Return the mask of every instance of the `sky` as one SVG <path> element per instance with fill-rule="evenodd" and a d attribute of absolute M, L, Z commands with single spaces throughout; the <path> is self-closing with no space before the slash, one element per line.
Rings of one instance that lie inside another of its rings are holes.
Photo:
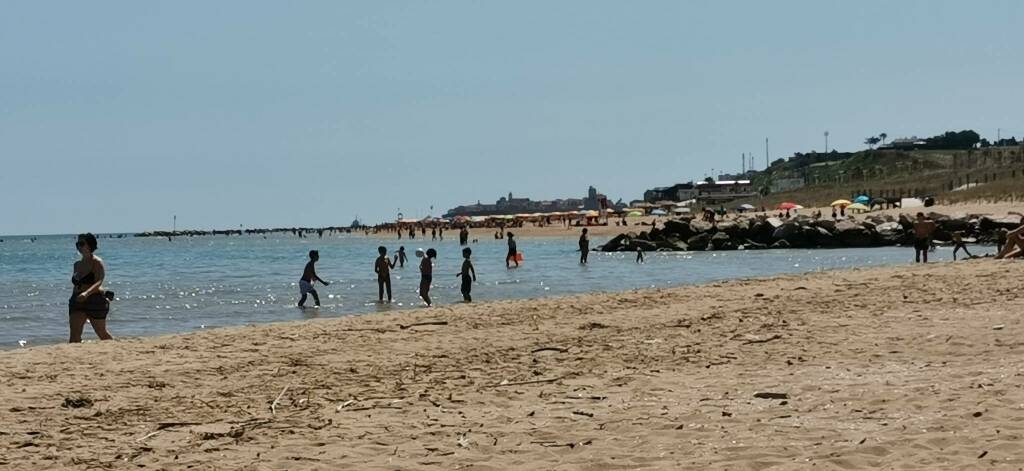
<path fill-rule="evenodd" d="M 929 136 L 949 130 L 974 129 L 984 137 L 1024 135 L 1024 1 L 865 1 L 441 1 L 220 1 L 4 2 L 0 32 L 0 235 L 168 230 L 176 214 L 178 229 L 348 225 L 356 216 L 369 223 L 436 214 L 461 203 L 491 202 L 508 193 L 538 199 L 582 197 L 590 184 L 613 199 L 638 200 L 646 189 L 741 169 L 741 153 L 755 153 L 757 168 L 763 168 L 766 137 L 772 159 L 823 148 L 827 130 L 831 149 L 857 150 L 868 135 Z"/>

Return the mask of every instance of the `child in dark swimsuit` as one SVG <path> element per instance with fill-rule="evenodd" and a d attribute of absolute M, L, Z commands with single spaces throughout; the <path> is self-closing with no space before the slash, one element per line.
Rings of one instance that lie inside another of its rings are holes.
<path fill-rule="evenodd" d="M 315 250 L 310 250 L 309 255 L 310 260 L 306 265 L 302 276 L 299 283 L 300 291 L 300 299 L 298 303 L 298 307 L 303 307 L 307 298 L 307 294 L 312 294 L 316 307 L 320 307 L 320 302 L 317 291 L 314 289 L 314 284 L 317 280 L 325 286 L 330 284 L 318 277 L 315 271 L 315 264 L 319 258 L 319 253 Z"/>
<path fill-rule="evenodd" d="M 432 305 L 429 293 L 432 281 L 432 260 L 437 256 L 437 252 L 432 247 L 426 251 L 426 256 L 420 261 L 421 280 L 419 288 L 419 293 L 420 295 L 426 303 L 428 307 Z"/>
<path fill-rule="evenodd" d="M 476 281 L 476 277 L 475 270 L 470 259 L 472 251 L 467 246 L 462 252 L 464 259 L 460 273 L 455 276 L 461 276 L 461 292 L 465 302 L 472 302 L 471 291 L 472 283 Z"/>

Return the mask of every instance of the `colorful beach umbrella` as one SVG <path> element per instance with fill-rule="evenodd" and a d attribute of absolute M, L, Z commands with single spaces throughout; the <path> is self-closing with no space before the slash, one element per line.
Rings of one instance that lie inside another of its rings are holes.
<path fill-rule="evenodd" d="M 869 209 L 868 207 L 863 204 L 859 203 L 855 203 L 846 207 L 847 210 L 862 211 L 868 211 Z"/>
<path fill-rule="evenodd" d="M 868 204 L 870 201 L 870 197 L 869 197 L 865 195 L 860 195 L 855 198 L 854 203 L 863 204 Z"/>
<path fill-rule="evenodd" d="M 627 217 L 641 217 L 645 214 L 643 212 L 637 211 L 631 211 L 626 214 Z"/>
<path fill-rule="evenodd" d="M 838 199 L 840 200 L 833 201 L 830 205 L 830 206 L 835 207 L 844 207 L 853 204 L 851 201 L 843 199 Z"/>
<path fill-rule="evenodd" d="M 668 213 L 664 210 L 660 209 L 656 209 L 650 212 L 651 215 L 660 216 L 668 215 L 666 214 Z"/>
<path fill-rule="evenodd" d="M 753 205 L 749 204 L 743 204 L 737 207 L 744 210 L 752 210 L 756 209 Z"/>
<path fill-rule="evenodd" d="M 798 209 L 802 209 L 803 207 L 795 203 L 791 202 L 783 202 L 778 205 L 776 209 L 785 210 Z"/>

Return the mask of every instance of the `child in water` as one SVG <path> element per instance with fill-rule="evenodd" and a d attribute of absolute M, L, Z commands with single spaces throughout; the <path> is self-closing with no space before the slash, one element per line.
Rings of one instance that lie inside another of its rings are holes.
<path fill-rule="evenodd" d="M 640 264 L 644 263 L 644 253 L 642 249 L 638 247 L 637 250 L 637 254 L 635 262 L 638 264 Z"/>
<path fill-rule="evenodd" d="M 431 306 L 431 301 L 429 296 L 429 292 L 432 280 L 432 261 L 437 255 L 436 249 L 431 248 L 426 251 L 426 256 L 420 261 L 421 280 L 419 288 L 419 293 L 421 297 L 426 303 L 428 307 Z"/>
<path fill-rule="evenodd" d="M 462 252 L 464 259 L 460 273 L 455 276 L 461 276 L 461 292 L 466 303 L 472 302 L 471 293 L 471 289 L 472 283 L 476 281 L 476 277 L 475 270 L 470 259 L 472 251 L 467 246 Z"/>
<path fill-rule="evenodd" d="M 404 268 L 404 265 L 407 260 L 407 257 L 405 251 L 404 246 L 400 246 L 396 258 L 398 263 L 399 268 Z"/>
<path fill-rule="evenodd" d="M 319 258 L 319 253 L 315 250 L 310 250 L 309 255 L 310 260 L 306 265 L 299 283 L 301 297 L 298 303 L 298 307 L 303 307 L 307 298 L 307 294 L 312 294 L 316 307 L 320 307 L 320 301 L 317 292 L 314 287 L 314 284 L 317 280 L 325 286 L 330 284 L 318 277 L 315 271 L 315 264 Z"/>
<path fill-rule="evenodd" d="M 377 275 L 379 298 L 379 302 L 384 303 L 384 294 L 386 291 L 388 303 L 392 302 L 392 291 L 390 274 L 390 270 L 394 268 L 398 256 L 396 255 L 394 260 L 387 258 L 387 248 L 381 245 L 378 249 L 379 255 L 375 262 L 374 270 Z"/>

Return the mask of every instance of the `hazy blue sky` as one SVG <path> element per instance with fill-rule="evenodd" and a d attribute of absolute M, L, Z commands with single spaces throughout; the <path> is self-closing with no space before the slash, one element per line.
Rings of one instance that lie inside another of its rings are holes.
<path fill-rule="evenodd" d="M 758 166 L 764 166 L 764 137 L 770 137 L 772 158 L 823 147 L 823 130 L 831 131 L 830 144 L 841 150 L 858 149 L 866 136 L 886 131 L 890 137 L 973 128 L 986 137 L 1024 133 L 1024 2 L 857 1 L 755 2 L 442 1 L 262 2 L 250 1 L 5 2 L 0 20 L 0 234 L 127 231 L 168 228 L 175 213 L 180 227 L 213 228 L 348 224 L 357 214 L 370 223 L 393 218 L 399 208 L 410 217 L 476 200 L 491 201 L 508 192 L 538 198 L 582 196 L 591 183 L 613 198 L 637 199 L 646 188 L 702 177 L 713 169 L 739 170 L 741 152 L 756 152 Z"/>

